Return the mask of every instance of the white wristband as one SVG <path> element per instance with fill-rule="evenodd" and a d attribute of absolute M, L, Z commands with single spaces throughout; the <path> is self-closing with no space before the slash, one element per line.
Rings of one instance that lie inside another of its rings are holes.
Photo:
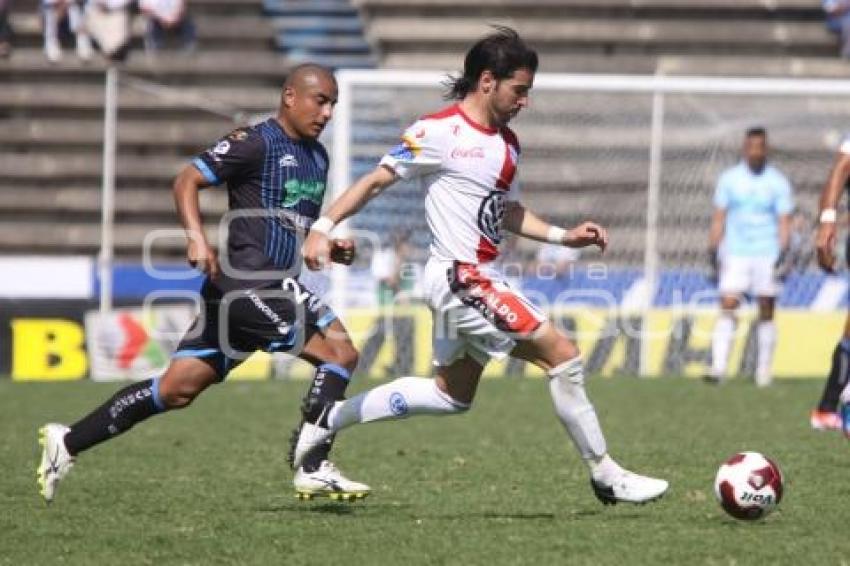
<path fill-rule="evenodd" d="M 819 219 L 820 223 L 835 223 L 837 220 L 837 213 L 836 209 L 832 208 L 828 208 L 821 211 Z"/>
<path fill-rule="evenodd" d="M 319 218 L 311 225 L 310 230 L 322 233 L 326 236 L 328 236 L 335 226 L 335 224 L 331 219 L 326 216 L 323 216 Z"/>
<path fill-rule="evenodd" d="M 568 232 L 564 229 L 556 226 L 550 226 L 546 237 L 547 241 L 551 243 L 560 245 L 564 245 L 564 238 Z"/>

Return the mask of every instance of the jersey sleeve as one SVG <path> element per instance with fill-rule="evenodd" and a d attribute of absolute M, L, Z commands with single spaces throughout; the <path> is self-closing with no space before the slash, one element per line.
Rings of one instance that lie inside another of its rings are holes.
<path fill-rule="evenodd" d="M 262 136 L 254 130 L 249 128 L 239 128 L 219 140 L 212 146 L 194 158 L 192 163 L 203 175 L 208 183 L 215 185 L 248 175 L 262 165 L 264 154 L 264 142 Z"/>
<path fill-rule="evenodd" d="M 728 208 L 729 204 L 729 194 L 730 186 L 729 179 L 729 173 L 725 172 L 720 177 L 716 186 L 713 201 L 714 208 L 722 209 L 724 210 Z"/>
<path fill-rule="evenodd" d="M 786 177 L 781 173 L 777 172 L 777 195 L 775 207 L 777 215 L 787 215 L 792 213 L 794 207 L 792 186 Z"/>
<path fill-rule="evenodd" d="M 410 179 L 438 171 L 442 167 L 443 159 L 443 150 L 439 141 L 438 122 L 421 120 L 415 123 L 404 132 L 401 142 L 381 158 L 380 164 L 392 170 L 400 177 L 404 179 Z"/>

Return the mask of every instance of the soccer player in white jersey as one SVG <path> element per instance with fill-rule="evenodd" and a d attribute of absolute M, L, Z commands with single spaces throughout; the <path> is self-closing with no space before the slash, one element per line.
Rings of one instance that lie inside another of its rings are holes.
<path fill-rule="evenodd" d="M 831 369 L 818 407 L 811 413 L 810 421 L 813 428 L 822 430 L 843 428 L 844 434 L 850 439 L 850 390 L 848 386 L 850 371 L 850 312 L 848 312 L 843 334 L 833 352 Z M 848 187 L 850 179 L 850 134 L 843 140 L 836 157 L 829 178 L 821 193 L 819 204 L 819 225 L 816 241 L 818 264 L 828 272 L 835 272 L 836 258 L 834 254 L 837 232 L 836 224 L 838 219 L 837 206 L 843 190 Z M 841 410 L 837 412 L 839 405 Z"/>
<path fill-rule="evenodd" d="M 498 255 L 503 229 L 531 239 L 573 247 L 597 246 L 604 250 L 608 243 L 607 230 L 589 221 L 569 230 L 551 225 L 524 208 L 518 199 L 517 167 L 520 154 L 519 142 L 506 124 L 527 106 L 537 64 L 536 55 L 511 28 L 501 28 L 477 42 L 466 55 L 463 75 L 453 81 L 448 97 L 460 101 L 441 111 L 424 117 L 405 130 L 402 143 L 385 155 L 376 169 L 359 179 L 336 200 L 312 228 L 303 248 L 306 265 L 315 270 L 327 262 L 331 229 L 400 179 L 422 178 L 427 186 L 425 197 L 427 220 L 433 238 L 422 284 L 434 316 L 433 346 L 437 378 L 401 377 L 340 403 L 329 403 L 314 395 L 305 402 L 304 421 L 292 447 L 292 462 L 296 467 L 310 450 L 337 431 L 354 424 L 425 414 L 448 415 L 466 412 L 472 404 L 482 371 L 490 358 L 510 355 L 532 362 L 549 373 L 548 384 L 556 413 L 589 468 L 593 492 L 605 504 L 621 501 L 640 503 L 657 499 L 668 489 L 668 482 L 628 472 L 611 457 L 594 408 L 585 393 L 583 364 L 577 347 L 519 292 L 513 289 L 488 266 Z"/>
<path fill-rule="evenodd" d="M 758 386 L 768 386 L 772 379 L 772 365 L 777 333 L 773 319 L 775 300 L 781 289 L 778 273 L 784 266 L 790 234 L 790 216 L 793 208 L 792 189 L 788 180 L 779 170 L 767 163 L 767 133 L 762 127 L 747 129 L 744 142 L 742 161 L 721 174 L 714 195 L 714 209 L 709 238 L 709 251 L 712 265 L 716 270 L 719 262 L 719 289 L 721 297 L 721 313 L 715 325 L 712 340 L 712 360 L 710 373 L 705 377 L 708 382 L 721 383 L 725 376 L 736 324 L 735 313 L 745 292 L 757 297 L 758 305 L 757 341 L 758 351 L 755 381 Z"/>

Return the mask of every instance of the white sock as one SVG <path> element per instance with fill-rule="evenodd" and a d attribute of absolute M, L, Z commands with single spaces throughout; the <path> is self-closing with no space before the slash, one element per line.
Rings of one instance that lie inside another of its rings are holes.
<path fill-rule="evenodd" d="M 430 414 L 435 415 L 460 413 L 469 409 L 469 405 L 456 401 L 440 390 L 433 379 L 414 377 L 403 377 L 376 387 L 347 400 L 335 403 L 328 416 L 329 427 L 335 431 L 345 428 L 354 424 L 393 419 L 399 419 L 418 414 Z"/>
<path fill-rule="evenodd" d="M 626 471 L 607 454 L 599 459 L 591 459 L 587 461 L 591 471 L 591 477 L 596 481 L 606 485 L 610 485 L 621 475 Z"/>
<path fill-rule="evenodd" d="M 735 326 L 735 319 L 733 315 L 724 311 L 717 320 L 714 327 L 712 339 L 712 365 L 711 374 L 716 377 L 723 377 L 726 372 L 729 356 L 734 336 Z"/>
<path fill-rule="evenodd" d="M 777 333 L 774 321 L 760 321 L 757 326 L 758 355 L 756 376 L 758 381 L 763 384 L 767 383 L 771 380 L 773 357 L 775 349 Z"/>
<path fill-rule="evenodd" d="M 581 358 L 576 357 L 548 371 L 550 377 L 549 386 L 551 395 L 556 413 L 583 459 L 588 462 L 592 473 L 605 459 L 607 452 L 606 442 L 593 406 L 587 397 L 584 386 L 584 376 Z"/>

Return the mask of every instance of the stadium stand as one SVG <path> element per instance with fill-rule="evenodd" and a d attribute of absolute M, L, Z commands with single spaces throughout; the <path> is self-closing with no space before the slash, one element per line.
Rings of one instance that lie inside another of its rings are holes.
<path fill-rule="evenodd" d="M 363 13 L 369 40 L 379 53 L 381 65 L 390 67 L 452 69 L 470 38 L 484 34 L 488 22 L 510 25 L 533 38 L 543 57 L 542 71 L 654 73 L 658 70 L 687 68 L 691 72 L 760 74 L 759 73 L 848 75 L 846 67 L 833 59 L 838 50 L 836 40 L 824 27 L 820 1 L 814 0 L 724 0 L 707 3 L 695 0 L 527 0 L 413 0 L 402 2 L 395 0 L 353 0 Z"/>
<path fill-rule="evenodd" d="M 153 228 L 177 228 L 169 184 L 182 163 L 235 125 L 263 117 L 275 109 L 286 70 L 306 58 L 334 66 L 367 66 L 372 64 L 356 11 L 345 1 L 290 0 L 266 5 L 257 0 L 193 0 L 190 5 L 198 30 L 199 47 L 191 56 L 169 51 L 150 61 L 142 50 L 143 20 L 135 19 L 131 56 L 123 68 L 119 116 L 119 150 L 116 204 L 116 253 L 120 259 L 139 260 L 144 235 Z M 83 65 L 68 48 L 60 64 L 48 64 L 42 52 L 42 36 L 37 1 L 15 2 L 11 19 L 17 35 L 14 57 L 0 61 L 3 87 L 0 91 L 0 220 L 0 252 L 96 254 L 99 244 L 104 63 L 96 61 Z M 210 227 L 226 208 L 226 195 L 221 191 L 207 191 L 202 195 Z M 160 257 L 181 258 L 184 246 L 179 238 L 161 242 Z"/>
<path fill-rule="evenodd" d="M 370 46 L 364 36 L 362 24 L 357 10 L 346 0 L 297 1 L 287 0 L 264 0 L 264 10 L 271 15 L 275 32 L 274 41 L 278 49 L 286 53 L 290 59 L 317 62 L 335 68 L 368 68 L 376 65 Z"/>
<path fill-rule="evenodd" d="M 847 77 L 850 67 L 836 58 L 836 41 L 824 27 L 817 0 L 715 1 L 710 8 L 695 0 L 353 0 L 195 0 L 189 3 L 198 28 L 199 49 L 191 56 L 171 55 L 148 61 L 141 48 L 141 21 L 134 28 L 134 50 L 124 68 L 129 78 L 121 88 L 116 242 L 119 258 L 138 261 L 143 237 L 151 228 L 176 228 L 169 183 L 180 164 L 234 124 L 266 115 L 275 107 L 285 71 L 298 62 L 314 59 L 334 67 L 389 67 L 455 69 L 469 41 L 487 31 L 486 23 L 505 23 L 527 32 L 541 52 L 544 71 L 811 76 Z M 0 253 L 96 253 L 99 243 L 103 64 L 79 64 L 69 51 L 61 63 L 51 66 L 43 57 L 36 1 L 16 2 L 11 18 L 17 33 L 15 56 L 0 63 L 5 85 L 0 91 L 0 145 Z M 535 93 L 536 118 L 525 117 L 519 128 L 526 156 L 522 170 L 525 201 L 557 221 L 572 222 L 590 215 L 616 228 L 617 245 L 605 259 L 619 272 L 609 286 L 619 299 L 626 293 L 643 258 L 646 171 L 629 163 L 629 157 L 645 157 L 649 113 L 612 119 L 601 128 L 566 128 L 617 102 L 598 95 L 586 101 L 583 115 L 562 111 L 563 95 Z M 703 262 L 707 209 L 714 178 L 699 168 L 698 131 L 685 118 L 692 108 L 668 108 L 671 125 L 664 138 L 678 157 L 676 164 L 699 188 L 667 193 L 663 204 L 661 254 L 694 267 Z M 354 128 L 354 174 L 363 173 L 396 140 L 401 124 L 385 117 L 386 98 L 368 101 Z M 393 217 L 415 218 L 416 202 L 409 194 L 390 192 L 370 206 L 361 226 L 382 230 Z M 802 129 L 776 146 L 777 161 L 786 155 L 830 157 L 826 141 Z M 671 290 L 704 288 L 699 271 L 667 272 L 657 301 L 664 303 Z M 850 109 L 826 105 L 811 109 L 810 123 L 846 124 Z M 793 178 L 801 205 L 812 208 L 822 176 Z M 788 299 L 800 305 L 817 294 L 818 280 L 789 284 Z M 204 196 L 210 226 L 227 205 L 223 191 L 208 191 Z M 161 248 L 162 257 L 182 258 L 183 242 L 177 237 Z M 599 151 L 614 139 L 615 160 Z M 564 187 L 571 191 L 568 200 L 553 192 Z"/>

